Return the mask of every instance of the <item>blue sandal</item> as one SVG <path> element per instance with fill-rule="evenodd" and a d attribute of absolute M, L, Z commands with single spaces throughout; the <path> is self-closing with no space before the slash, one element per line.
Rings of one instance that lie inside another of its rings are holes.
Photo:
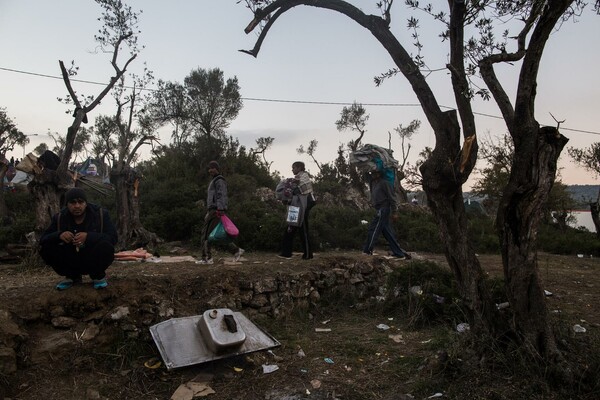
<path fill-rule="evenodd" d="M 74 282 L 72 279 L 67 279 L 58 283 L 55 288 L 58 290 L 66 290 L 72 287 Z"/>
<path fill-rule="evenodd" d="M 94 289 L 102 289 L 107 287 L 108 285 L 106 278 L 102 278 L 104 279 L 97 280 L 93 280 L 93 285 Z"/>

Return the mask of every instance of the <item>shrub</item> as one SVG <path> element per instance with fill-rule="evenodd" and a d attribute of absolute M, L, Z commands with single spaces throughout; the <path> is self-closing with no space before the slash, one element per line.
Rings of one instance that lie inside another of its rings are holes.
<path fill-rule="evenodd" d="M 437 320 L 442 319 L 453 321 L 461 320 L 464 314 L 461 309 L 462 303 L 452 274 L 450 270 L 430 261 L 412 261 L 403 268 L 397 268 L 389 275 L 386 285 L 386 301 L 384 307 L 389 310 L 395 310 L 405 315 L 413 326 L 422 326 L 427 325 Z"/>

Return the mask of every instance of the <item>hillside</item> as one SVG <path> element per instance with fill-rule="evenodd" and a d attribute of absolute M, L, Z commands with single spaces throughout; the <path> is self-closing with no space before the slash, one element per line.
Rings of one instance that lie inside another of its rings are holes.
<path fill-rule="evenodd" d="M 600 185 L 568 185 L 567 189 L 571 196 L 577 203 L 579 208 L 587 210 L 589 209 L 589 203 L 596 201 L 598 197 Z"/>

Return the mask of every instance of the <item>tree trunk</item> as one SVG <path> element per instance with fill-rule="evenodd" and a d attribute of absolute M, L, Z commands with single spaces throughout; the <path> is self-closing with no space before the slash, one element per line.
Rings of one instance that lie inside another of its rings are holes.
<path fill-rule="evenodd" d="M 33 197 L 35 210 L 35 224 L 34 229 L 37 240 L 46 228 L 50 225 L 51 219 L 54 215 L 60 211 L 61 207 L 60 201 L 61 197 L 69 188 L 73 187 L 72 177 L 68 173 L 65 175 L 61 175 L 56 171 L 45 169 L 39 174 L 34 175 L 34 178 L 28 185 L 29 190 Z"/>
<path fill-rule="evenodd" d="M 427 196 L 427 202 L 435 217 L 440 231 L 440 238 L 444 244 L 446 259 L 457 280 L 459 290 L 470 312 L 469 321 L 476 332 L 488 332 L 494 335 L 503 330 L 501 326 L 502 320 L 498 317 L 497 310 L 491 298 L 482 269 L 468 238 L 468 223 L 465 210 L 462 189 L 463 179 L 460 175 L 459 162 L 449 163 L 448 160 L 455 160 L 461 152 L 459 145 L 460 129 L 455 115 L 446 112 L 447 121 L 444 125 L 447 132 L 435 136 L 446 139 L 438 141 L 432 154 L 420 168 L 423 179 L 423 188 Z"/>
<path fill-rule="evenodd" d="M 5 221 L 8 216 L 8 209 L 6 204 L 4 188 L 4 179 L 8 170 L 8 166 L 4 163 L 0 163 L 0 225 L 4 225 Z"/>
<path fill-rule="evenodd" d="M 397 195 L 397 199 L 398 203 L 402 204 L 408 202 L 408 195 L 406 190 L 402 185 L 402 181 L 405 177 L 405 175 L 403 171 L 399 170 L 396 174 L 395 185 L 395 192 Z"/>
<path fill-rule="evenodd" d="M 142 226 L 139 215 L 139 205 L 138 186 L 140 177 L 134 170 L 129 167 L 116 167 L 111 172 L 111 182 L 115 185 L 117 216 L 116 226 L 119 238 L 117 248 L 122 250 L 127 249 L 134 249 L 147 246 L 156 247 L 159 240 L 156 234 L 148 231 Z"/>
<path fill-rule="evenodd" d="M 599 191 L 598 197 L 595 203 L 590 203 L 590 209 L 591 215 L 595 228 L 597 237 L 600 238 L 600 188 Z"/>
<path fill-rule="evenodd" d="M 520 141 L 515 141 L 515 156 L 508 185 L 501 200 L 497 216 L 499 235 L 501 244 L 504 272 L 510 304 L 514 313 L 513 329 L 520 334 L 530 353 L 551 360 L 559 355 L 553 332 L 550 325 L 543 287 L 538 274 L 537 261 L 537 232 L 543 206 L 553 185 L 557 168 L 557 161 L 561 151 L 568 140 L 553 127 L 534 128 L 521 126 L 514 137 L 524 138 Z"/>

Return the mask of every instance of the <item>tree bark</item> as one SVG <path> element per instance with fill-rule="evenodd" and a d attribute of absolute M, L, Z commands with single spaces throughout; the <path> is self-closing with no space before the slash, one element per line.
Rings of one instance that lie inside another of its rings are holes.
<path fill-rule="evenodd" d="M 560 355 L 556 345 L 554 334 L 551 328 L 543 290 L 543 285 L 538 274 L 537 259 L 537 232 L 543 206 L 553 185 L 557 168 L 557 160 L 568 139 L 561 135 L 556 128 L 548 127 L 539 128 L 537 124 L 533 128 L 523 125 L 518 129 L 530 131 L 517 133 L 517 137 L 525 139 L 515 144 L 515 157 L 509 182 L 499 206 L 497 217 L 505 277 L 510 304 L 514 312 L 513 329 L 520 334 L 530 353 L 548 359 L 556 358 Z"/>
<path fill-rule="evenodd" d="M 8 216 L 8 209 L 6 203 L 4 189 L 4 179 L 8 170 L 8 166 L 4 163 L 0 163 L 0 225 L 4 224 L 5 220 Z"/>
<path fill-rule="evenodd" d="M 135 249 L 141 247 L 150 246 L 154 248 L 157 246 L 159 239 L 157 235 L 145 229 L 142 225 L 139 214 L 139 202 L 138 187 L 140 176 L 131 168 L 127 166 L 118 166 L 111 170 L 111 182 L 115 185 L 116 195 L 117 218 L 116 225 L 119 238 L 117 248 L 122 250 L 127 249 Z"/>
<path fill-rule="evenodd" d="M 590 209 L 591 215 L 596 231 L 596 235 L 599 239 L 600 237 L 600 190 L 599 188 L 599 193 L 596 202 L 592 203 L 590 203 Z"/>
<path fill-rule="evenodd" d="M 28 188 L 34 199 L 35 211 L 36 216 L 34 230 L 38 239 L 46 228 L 50 225 L 51 219 L 54 215 L 60 211 L 61 207 L 60 201 L 62 196 L 69 188 L 73 187 L 73 181 L 70 174 L 61 174 L 56 171 L 45 169 L 40 173 L 34 175 L 34 179 L 28 184 Z"/>
<path fill-rule="evenodd" d="M 456 160 L 461 151 L 459 143 L 460 131 L 455 112 L 444 112 L 446 121 L 438 125 L 446 127 L 445 132 L 436 133 L 436 137 L 444 139 L 436 141 L 436 146 L 431 155 L 420 168 L 423 179 L 423 188 L 426 193 L 428 205 L 432 211 L 440 230 L 440 238 L 444 243 L 446 259 L 457 280 L 459 290 L 468 308 L 471 312 L 468 316 L 475 332 L 488 332 L 494 336 L 503 330 L 502 321 L 498 316 L 496 308 L 491 298 L 489 289 L 486 284 L 485 275 L 468 238 L 468 223 L 465 210 L 462 187 L 464 177 L 460 173 L 460 160 Z M 447 160 L 455 160 L 454 164 Z"/>

